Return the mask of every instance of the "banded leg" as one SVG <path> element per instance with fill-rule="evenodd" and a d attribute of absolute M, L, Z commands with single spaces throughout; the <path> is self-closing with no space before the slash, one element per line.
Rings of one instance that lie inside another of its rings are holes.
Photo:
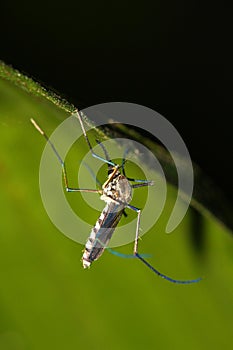
<path fill-rule="evenodd" d="M 140 224 L 141 210 L 133 206 L 129 205 L 127 205 L 128 208 L 133 210 L 137 212 L 138 215 L 137 220 L 136 232 L 134 246 L 134 255 L 141 261 L 151 270 L 159 276 L 169 281 L 170 282 L 180 284 L 187 284 L 196 283 L 202 280 L 202 278 L 199 278 L 191 280 L 177 280 L 169 277 L 163 274 L 156 269 L 150 264 L 146 261 L 142 255 L 138 254 L 138 248 L 139 232 Z"/>
<path fill-rule="evenodd" d="M 89 189 L 73 188 L 69 187 L 68 183 L 68 179 L 66 169 L 65 163 L 62 159 L 54 145 L 50 140 L 46 133 L 42 130 L 36 122 L 31 118 L 30 120 L 33 125 L 46 140 L 48 142 L 57 158 L 60 163 L 62 167 L 63 179 L 64 179 L 65 189 L 68 192 L 89 192 L 102 194 L 102 190 L 94 189 Z"/>

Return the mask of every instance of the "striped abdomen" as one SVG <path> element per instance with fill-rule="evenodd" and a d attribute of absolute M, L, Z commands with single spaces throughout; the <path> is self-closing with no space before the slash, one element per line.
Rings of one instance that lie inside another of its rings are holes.
<path fill-rule="evenodd" d="M 85 246 L 85 250 L 82 257 L 83 265 L 84 268 L 90 267 L 91 263 L 99 258 L 102 254 L 107 246 L 118 223 L 122 215 L 125 205 L 121 204 L 117 204 L 113 202 L 106 205 L 92 230 L 90 235 Z"/>

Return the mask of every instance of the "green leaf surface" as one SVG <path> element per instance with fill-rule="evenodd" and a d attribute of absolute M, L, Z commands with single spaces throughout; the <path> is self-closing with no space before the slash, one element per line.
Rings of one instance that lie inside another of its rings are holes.
<path fill-rule="evenodd" d="M 201 197 L 201 191 L 197 186 L 194 201 L 195 209 L 191 208 L 178 228 L 170 235 L 164 234 L 167 221 L 176 197 L 175 186 L 169 186 L 166 204 L 161 217 L 139 243 L 141 253 L 152 253 L 151 263 L 165 274 L 180 279 L 189 279 L 204 275 L 204 279 L 201 283 L 185 286 L 172 284 L 159 278 L 136 259 L 122 259 L 106 252 L 87 272 L 81 265 L 82 247 L 59 232 L 50 220 L 42 204 L 39 189 L 39 164 L 45 141 L 35 130 L 29 120 L 33 116 L 49 135 L 74 110 L 73 106 L 13 69 L 0 63 L 0 201 L 1 209 L 0 232 L 0 274 L 1 278 L 0 299 L 0 349 L 41 349 L 83 349 L 87 347 L 97 349 L 217 349 L 221 348 L 230 349 L 232 344 L 231 337 L 233 318 L 232 292 L 233 244 L 229 229 L 229 207 L 225 201 L 221 214 Z M 87 221 L 87 234 L 99 215 L 97 210 L 92 210 L 84 205 L 81 195 L 68 199 L 74 210 Z M 72 153 L 68 160 L 68 169 L 72 183 L 76 182 L 78 161 L 74 162 Z M 73 153 L 79 158 L 88 151 L 86 143 L 81 141 Z M 148 193 L 146 189 L 133 197 L 133 203 L 142 205 Z M 118 249 L 123 253 L 132 253 L 133 243 Z M 154 208 L 149 208 L 148 212 L 142 212 L 145 217 L 153 215 Z M 198 184 L 206 181 L 199 171 Z M 135 217 L 131 212 L 125 220 L 130 220 Z M 141 176 L 140 169 L 136 169 L 136 176 Z M 100 208 L 103 203 L 97 198 Z"/>

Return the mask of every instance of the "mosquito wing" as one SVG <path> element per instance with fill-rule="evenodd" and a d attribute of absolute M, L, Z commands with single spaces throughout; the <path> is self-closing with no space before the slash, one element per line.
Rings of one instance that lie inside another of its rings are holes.
<path fill-rule="evenodd" d="M 122 204 L 108 203 L 103 210 L 100 216 L 91 232 L 86 244 L 84 253 L 82 258 L 83 262 L 83 268 L 89 267 L 92 262 L 96 260 L 101 256 L 104 251 L 105 247 L 107 247 L 116 227 L 120 220 L 124 210 L 125 206 Z"/>

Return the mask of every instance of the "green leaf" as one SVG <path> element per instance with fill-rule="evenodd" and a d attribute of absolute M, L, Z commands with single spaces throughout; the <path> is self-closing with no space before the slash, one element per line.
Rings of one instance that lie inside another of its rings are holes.
<path fill-rule="evenodd" d="M 83 247 L 60 233 L 50 220 L 42 204 L 39 188 L 39 165 L 45 141 L 29 122 L 32 116 L 49 135 L 75 108 L 70 104 L 12 68 L 0 63 L 0 194 L 1 212 L 0 229 L 0 274 L 1 278 L 0 301 L 0 349 L 81 349 L 86 347 L 98 349 L 187 349 L 229 348 L 229 336 L 232 330 L 233 246 L 229 228 L 232 228 L 231 210 L 222 193 L 209 190 L 211 182 L 196 168 L 196 184 L 193 203 L 196 209 L 190 208 L 185 218 L 172 235 L 163 234 L 176 196 L 175 186 L 168 186 L 168 197 L 161 217 L 139 243 L 139 252 L 153 254 L 150 263 L 167 275 L 179 279 L 189 279 L 204 275 L 204 280 L 198 284 L 186 286 L 177 286 L 159 278 L 136 259 L 121 259 L 106 252 L 88 271 L 82 269 L 80 261 Z M 99 210 L 93 210 L 87 206 L 80 195 L 72 194 L 68 199 L 73 208 L 86 222 L 86 235 L 97 219 Z M 77 183 L 78 160 L 89 151 L 83 139 L 68 157 L 67 169 L 72 183 Z M 155 151 L 169 178 L 171 184 L 175 182 L 172 165 L 163 150 L 150 139 L 144 138 L 143 142 Z M 147 188 L 136 191 L 132 202 L 143 206 L 147 193 Z M 144 218 L 152 217 L 157 204 L 155 199 L 154 207 L 141 212 Z M 123 253 L 131 255 L 133 244 L 118 248 Z M 120 135 L 132 136 L 129 128 L 120 125 Z M 127 218 L 122 218 L 122 225 L 136 216 L 130 212 Z M 97 197 L 96 202 L 100 209 L 105 205 Z M 142 176 L 140 169 L 136 169 L 136 176 Z M 108 135 L 112 137 L 113 131 L 108 129 Z M 102 176 L 102 167 L 97 174 Z M 105 136 L 100 133 L 101 140 Z"/>

